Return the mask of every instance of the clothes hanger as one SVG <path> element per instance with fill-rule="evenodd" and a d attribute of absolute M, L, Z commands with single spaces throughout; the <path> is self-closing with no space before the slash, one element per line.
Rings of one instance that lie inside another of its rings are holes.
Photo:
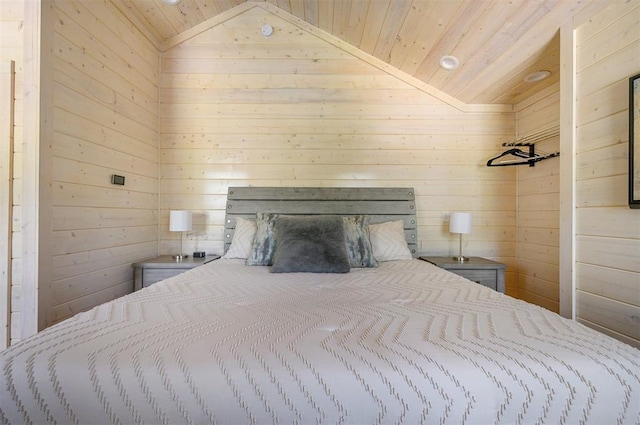
<path fill-rule="evenodd" d="M 533 167 L 535 163 L 548 158 L 559 156 L 560 152 L 551 153 L 535 154 L 535 144 L 505 144 L 505 146 L 529 146 L 529 153 L 525 152 L 518 148 L 512 148 L 488 160 L 487 165 L 491 167 L 500 166 L 528 165 Z M 507 155 L 512 155 L 518 157 L 518 159 L 507 160 L 503 160 L 496 163 L 495 161 Z"/>

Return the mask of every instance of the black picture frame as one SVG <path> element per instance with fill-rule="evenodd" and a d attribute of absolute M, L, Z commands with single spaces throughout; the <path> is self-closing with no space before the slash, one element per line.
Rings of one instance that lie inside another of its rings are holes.
<path fill-rule="evenodd" d="M 640 209 L 640 73 L 629 78 L 629 207 L 633 209 Z"/>

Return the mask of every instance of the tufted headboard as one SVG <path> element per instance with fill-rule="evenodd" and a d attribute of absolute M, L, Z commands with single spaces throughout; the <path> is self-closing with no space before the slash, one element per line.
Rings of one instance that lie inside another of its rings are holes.
<path fill-rule="evenodd" d="M 322 214 L 351 215 L 366 214 L 370 216 L 371 223 L 378 223 L 403 219 L 406 239 L 413 256 L 417 257 L 417 225 L 414 188 L 333 188 L 293 187 L 230 187 L 228 191 L 224 234 L 225 240 L 224 253 L 228 250 L 232 240 L 237 216 L 248 219 L 255 218 L 256 211 L 273 212 L 291 215 L 317 215 Z"/>

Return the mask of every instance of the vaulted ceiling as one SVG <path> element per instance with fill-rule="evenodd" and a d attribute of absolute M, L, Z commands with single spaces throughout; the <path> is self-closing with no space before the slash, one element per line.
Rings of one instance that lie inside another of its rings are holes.
<path fill-rule="evenodd" d="M 582 8 L 590 0 L 265 0 L 270 3 L 418 79 L 466 103 L 514 104 L 559 81 L 559 26 Z M 247 1 L 243 0 L 181 0 L 175 5 L 169 5 L 160 0 L 114 0 L 125 13 L 158 45 L 197 25 Z M 458 69 L 447 71 L 440 66 L 440 58 L 446 55 L 454 55 L 460 62 Z M 551 76 L 539 82 L 529 83 L 523 81 L 527 75 L 542 70 L 551 71 Z"/>

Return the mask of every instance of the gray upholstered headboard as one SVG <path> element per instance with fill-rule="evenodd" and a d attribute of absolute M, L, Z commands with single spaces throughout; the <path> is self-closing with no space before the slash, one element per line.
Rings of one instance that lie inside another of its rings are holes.
<path fill-rule="evenodd" d="M 370 216 L 372 223 L 399 220 L 404 221 L 406 239 L 413 256 L 417 257 L 417 225 L 414 188 L 341 188 L 281 187 L 230 187 L 228 191 L 225 222 L 225 242 L 224 253 L 228 250 L 232 239 L 237 217 L 248 218 L 255 218 L 256 211 L 273 212 L 291 215 L 313 215 L 324 214 L 349 215 L 366 214 Z"/>

